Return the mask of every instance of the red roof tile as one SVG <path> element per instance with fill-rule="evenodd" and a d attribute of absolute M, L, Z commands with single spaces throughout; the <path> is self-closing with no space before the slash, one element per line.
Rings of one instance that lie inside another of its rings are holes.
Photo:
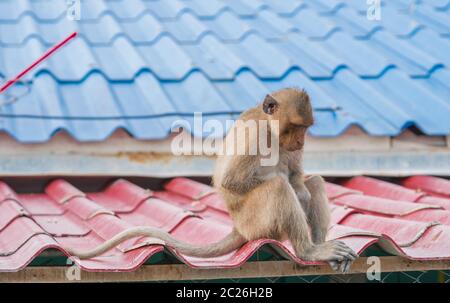
<path fill-rule="evenodd" d="M 433 205 L 437 205 L 450 211 L 450 195 L 439 197 L 433 196 L 421 191 L 411 189 L 395 184 L 373 178 L 360 176 L 361 177 L 355 177 L 343 184 L 346 187 L 363 192 L 364 194 L 374 196 L 396 200 L 400 200 L 414 202 L 418 202 Z M 446 179 L 439 179 L 443 181 L 448 182 Z"/>
<path fill-rule="evenodd" d="M 56 180 L 46 187 L 45 193 L 33 194 L 17 194 L 6 183 L 0 182 L 0 271 L 16 271 L 23 268 L 45 249 L 56 248 L 66 253 L 62 247 L 92 248 L 131 226 L 148 225 L 164 229 L 177 238 L 190 243 L 203 244 L 219 240 L 231 230 L 231 222 L 222 199 L 208 186 L 186 178 L 175 178 L 166 184 L 163 190 L 155 191 L 144 189 L 125 180 L 118 180 L 102 192 L 84 193 L 64 180 Z M 331 201 L 332 219 L 328 239 L 340 239 L 359 253 L 376 242 L 388 252 L 414 259 L 435 259 L 450 258 L 450 197 L 445 198 L 447 180 L 426 178 L 406 179 L 403 184 L 409 187 L 417 186 L 425 191 L 421 192 L 388 182 L 366 177 L 355 177 L 342 185 L 327 183 L 327 191 Z M 88 260 L 73 260 L 84 269 L 90 271 L 130 271 L 136 269 L 155 253 L 163 251 L 164 247 L 152 238 L 136 238 L 125 242 L 101 256 Z M 221 257 L 206 259 L 183 256 L 170 249 L 167 250 L 191 267 L 208 267 L 225 268 L 239 266 L 264 245 L 270 245 L 283 256 L 301 264 L 317 264 L 313 262 L 305 262 L 295 257 L 289 242 L 280 242 L 268 239 L 262 239 L 248 243 L 238 250 Z M 433 184 L 439 185 L 435 191 Z M 438 198 L 432 193 L 439 193 Z"/>
<path fill-rule="evenodd" d="M 445 198 L 450 199 L 450 181 L 445 179 L 428 176 L 414 176 L 406 179 L 401 183 L 407 187 L 418 191 L 422 191 L 427 193 L 433 196 Z"/>

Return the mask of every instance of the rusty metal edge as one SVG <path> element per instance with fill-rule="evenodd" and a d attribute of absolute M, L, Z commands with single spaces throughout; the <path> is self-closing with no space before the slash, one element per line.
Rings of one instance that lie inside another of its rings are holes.
<path fill-rule="evenodd" d="M 120 156 L 79 154 L 53 155 L 32 154 L 28 155 L 0 155 L 0 177 L 71 176 L 78 176 L 153 177 L 162 178 L 180 176 L 210 176 L 213 171 L 215 157 L 203 156 L 174 156 L 166 154 L 157 155 L 153 154 L 141 155 L 137 159 L 134 154 L 129 155 L 125 153 Z M 351 176 L 363 174 L 398 177 L 420 174 L 431 174 L 439 176 L 450 176 L 450 150 L 446 152 L 426 152 L 422 151 L 408 152 L 323 152 L 305 153 L 304 160 L 306 172 L 310 174 L 319 174 L 325 176 Z"/>
<path fill-rule="evenodd" d="M 274 277 L 328 275 L 337 275 L 328 265 L 317 265 L 301 266 L 290 261 L 258 261 L 256 262 L 248 262 L 237 268 L 223 269 L 195 269 L 182 264 L 158 265 L 144 265 L 132 272 L 90 272 L 80 271 L 80 280 L 70 279 L 65 275 L 71 276 L 71 268 L 62 266 L 30 266 L 18 272 L 0 272 L 0 283 L 31 283 L 41 282 L 45 283 L 92 282 L 133 282 L 156 281 L 169 281 L 220 279 L 243 278 Z M 381 272 L 396 272 L 446 270 L 450 270 L 450 260 L 420 261 L 415 261 L 396 256 L 380 257 Z M 372 263 L 365 256 L 355 261 L 349 274 L 357 274 L 366 273 Z"/>

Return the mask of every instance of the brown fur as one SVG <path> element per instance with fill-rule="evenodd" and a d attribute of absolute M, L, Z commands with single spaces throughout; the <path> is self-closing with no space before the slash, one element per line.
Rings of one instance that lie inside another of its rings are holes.
<path fill-rule="evenodd" d="M 259 143 L 259 131 L 253 133 L 237 122 L 225 139 L 225 146 L 239 146 L 244 144 L 245 155 L 219 155 L 213 179 L 214 185 L 225 201 L 234 225 L 233 232 L 223 240 L 207 246 L 195 246 L 180 242 L 165 232 L 158 229 L 147 227 L 138 227 L 122 232 L 93 250 L 86 252 L 70 250 L 73 255 L 83 258 L 90 258 L 103 253 L 125 240 L 138 236 L 149 236 L 161 239 L 169 246 L 186 255 L 202 257 L 211 257 L 226 254 L 238 248 L 248 241 L 263 238 L 270 238 L 280 240 L 289 239 L 293 245 L 296 255 L 304 260 L 317 261 L 328 261 L 334 269 L 346 272 L 357 255 L 341 241 L 325 241 L 330 219 L 327 197 L 325 191 L 323 179 L 317 175 L 305 180 L 302 167 L 302 156 L 306 130 L 314 122 L 312 108 L 309 97 L 305 91 L 290 88 L 278 91 L 266 97 L 263 103 L 243 113 L 238 120 L 245 121 L 260 121 L 269 125 L 272 120 L 279 121 L 279 134 L 274 142 L 270 141 L 274 130 L 268 125 L 270 132 L 269 144 L 279 144 L 279 161 L 273 166 L 260 166 L 261 153 L 251 154 L 250 150 Z M 245 133 L 245 143 L 239 142 L 233 132 Z"/>
<path fill-rule="evenodd" d="M 302 166 L 302 156 L 306 130 L 314 122 L 311 103 L 305 91 L 294 89 L 284 89 L 267 96 L 262 104 L 243 113 L 239 119 L 244 120 L 268 121 L 279 120 L 279 160 L 276 166 L 264 167 L 259 166 L 261 155 L 225 155 L 219 157 L 213 180 L 215 186 L 225 200 L 236 231 L 249 241 L 261 238 L 271 238 L 281 240 L 288 238 L 291 242 L 298 257 L 313 261 L 328 261 L 333 268 L 346 272 L 357 255 L 341 241 L 324 242 L 331 219 L 323 179 L 316 175 L 305 181 Z M 250 146 L 257 143 L 257 139 L 251 137 L 246 143 Z M 231 140 L 237 140 L 232 136 L 227 136 L 226 145 L 232 144 Z M 231 129 L 229 133 L 243 131 L 238 129 Z M 241 127 L 237 123 L 235 128 Z"/>

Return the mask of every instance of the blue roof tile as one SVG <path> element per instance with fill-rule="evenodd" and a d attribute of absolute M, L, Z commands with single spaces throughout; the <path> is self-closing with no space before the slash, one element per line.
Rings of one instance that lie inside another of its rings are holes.
<path fill-rule="evenodd" d="M 429 135 L 450 135 L 450 56 L 450 1 L 442 0 L 424 1 L 395 0 L 383 1 L 381 21 L 369 21 L 366 17 L 367 3 L 359 0 L 281 0 L 126 0 L 82 1 L 80 21 L 72 21 L 67 18 L 65 0 L 6 0 L 0 2 L 0 76 L 7 79 L 20 71 L 52 45 L 73 31 L 79 31 L 79 37 L 29 74 L 24 81 L 29 84 L 30 91 L 11 104 L 0 106 L 0 129 L 23 142 L 44 142 L 60 130 L 65 130 L 80 141 L 102 141 L 118 128 L 123 128 L 139 139 L 157 139 L 167 137 L 175 120 L 184 119 L 192 120 L 194 111 L 205 112 L 204 123 L 211 117 L 221 120 L 236 118 L 241 111 L 256 104 L 270 91 L 288 86 L 305 87 L 312 97 L 318 123 L 309 131 L 315 136 L 337 136 L 352 125 L 357 125 L 372 135 L 396 135 L 412 125 Z M 24 83 L 19 83 L 0 98 L 0 105 L 25 90 Z M 196 135 L 207 135 L 200 130 L 190 129 Z"/>
<path fill-rule="evenodd" d="M 449 9 L 450 9 L 450 1 L 448 0 L 431 0 L 429 1 L 433 8 L 434 7 L 436 10 L 445 11 Z"/>

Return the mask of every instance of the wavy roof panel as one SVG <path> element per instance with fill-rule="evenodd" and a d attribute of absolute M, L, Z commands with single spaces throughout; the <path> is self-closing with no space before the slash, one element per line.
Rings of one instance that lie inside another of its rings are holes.
<path fill-rule="evenodd" d="M 164 229 L 178 239 L 191 243 L 202 244 L 219 240 L 231 230 L 232 224 L 222 199 L 208 186 L 183 177 L 168 181 L 162 190 L 145 189 L 122 179 L 117 180 L 103 191 L 84 193 L 63 179 L 55 180 L 47 186 L 44 192 L 31 194 L 18 194 L 7 184 L 0 181 L 0 271 L 17 271 L 25 267 L 44 250 L 54 248 L 66 253 L 63 247 L 91 248 L 132 226 L 147 225 Z M 378 243 L 389 253 L 417 260 L 450 259 L 450 205 L 449 184 L 447 180 L 430 177 L 416 176 L 410 185 L 427 187 L 431 191 L 433 184 L 437 184 L 440 198 L 424 193 L 412 197 L 413 190 L 380 180 L 357 177 L 349 181 L 351 188 L 337 184 L 327 183 L 327 191 L 331 201 L 332 223 L 328 238 L 342 240 L 360 254 L 372 244 Z M 307 262 L 295 257 L 290 243 L 264 239 L 249 242 L 240 249 L 222 257 L 204 259 L 184 256 L 169 248 L 156 244 L 147 238 L 135 238 L 124 242 L 105 254 L 89 260 L 73 260 L 86 271 L 128 271 L 136 269 L 155 254 L 165 250 L 191 267 L 226 268 L 240 266 L 264 245 L 274 246 L 281 256 L 301 264 L 317 264 L 317 262 Z M 386 195 L 388 187 L 394 187 L 399 192 L 405 192 L 400 198 L 381 198 L 376 195 Z M 422 198 L 439 199 L 443 205 L 439 206 Z M 371 181 L 371 186 L 363 186 Z M 350 189 L 358 187 L 361 191 Z"/>
<path fill-rule="evenodd" d="M 415 1 L 414 6 L 403 0 L 384 1 L 381 10 L 381 21 L 371 21 L 366 18 L 367 5 L 361 1 L 321 0 L 299 1 L 252 0 L 238 1 L 213 0 L 209 1 L 159 0 L 81 1 L 81 19 L 73 22 L 67 18 L 65 1 L 22 0 L 16 1 L 7 0 L 0 3 L 0 77 L 10 78 L 26 67 L 52 45 L 73 31 L 79 31 L 79 37 L 29 74 L 24 81 L 0 97 L 0 128 L 23 142 L 44 142 L 58 130 L 65 129 L 80 141 L 104 141 L 116 128 L 123 128 L 139 139 L 153 139 L 166 137 L 174 121 L 182 117 L 192 117 L 193 112 L 204 112 L 206 121 L 212 117 L 222 119 L 235 118 L 238 113 L 255 104 L 269 91 L 287 86 L 305 87 L 312 95 L 318 123 L 310 132 L 316 136 L 337 136 L 352 125 L 358 125 L 371 135 L 396 135 L 412 125 L 429 135 L 450 135 L 450 75 L 449 71 L 450 35 L 450 1 Z"/>

